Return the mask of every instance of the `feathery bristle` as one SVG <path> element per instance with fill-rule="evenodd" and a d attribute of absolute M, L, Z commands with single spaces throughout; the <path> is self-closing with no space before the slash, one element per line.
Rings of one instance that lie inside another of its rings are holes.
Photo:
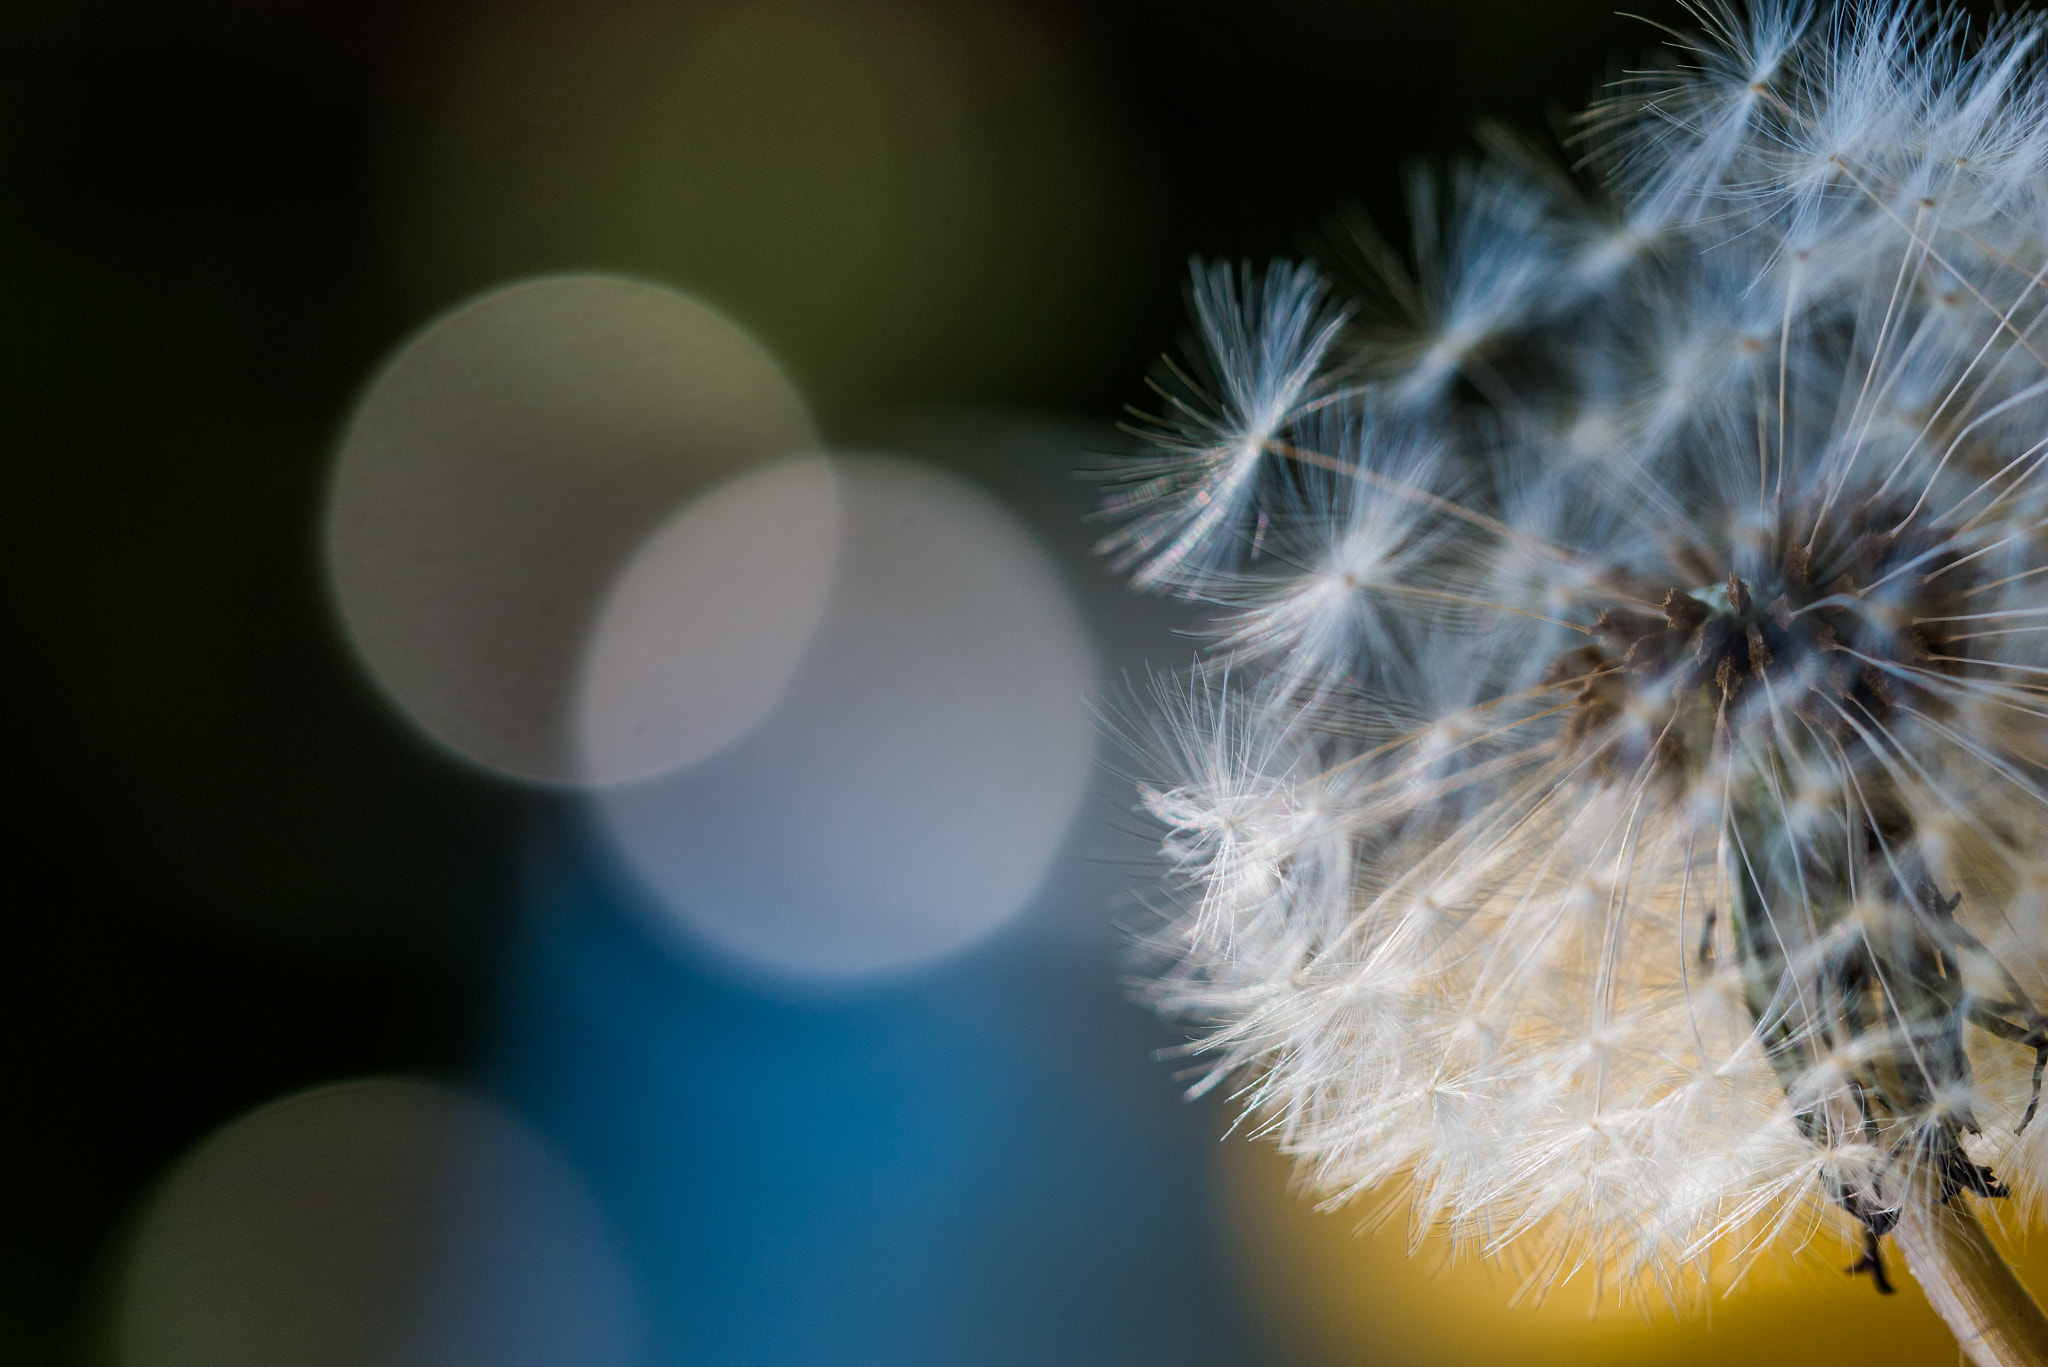
<path fill-rule="evenodd" d="M 1203 372 L 1172 392 L 1150 449 L 1115 474 L 1107 549 L 1144 584 L 1217 606 L 1210 657 L 1162 690 L 1149 812 L 1167 828 L 1170 903 L 1144 937 L 1149 1001 L 1196 1027 L 1204 1089 L 1235 1078 L 1243 1103 L 1333 1202 L 1405 1180 L 1417 1220 L 1518 1261 L 1539 1289 L 1580 1271 L 1675 1297 L 1716 1249 L 1807 1235 L 1829 1211 L 1859 1238 L 1883 1236 L 1907 1201 L 2012 1192 L 2035 1213 L 2048 1204 L 2048 1120 L 2037 1119 L 2048 1037 L 2048 649 L 2048 83 L 2039 18 L 2008 19 L 1974 39 L 1956 12 L 1759 0 L 1745 13 L 1707 2 L 1682 60 L 1618 88 L 1585 121 L 1587 162 L 1607 174 L 1611 206 L 1501 137 L 1491 160 L 1416 189 L 1416 271 L 1388 277 L 1393 310 L 1343 306 L 1307 267 L 1196 271 Z"/>

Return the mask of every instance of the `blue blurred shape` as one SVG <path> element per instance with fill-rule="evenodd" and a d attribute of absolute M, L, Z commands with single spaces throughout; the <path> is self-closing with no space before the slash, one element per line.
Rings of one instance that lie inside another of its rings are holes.
<path fill-rule="evenodd" d="M 766 1367 L 1012 1363 L 1241 1364 L 1259 1359 L 1239 1324 L 1236 1295 L 1216 1267 L 1205 1177 L 1206 1120 L 1179 1101 L 1165 1068 L 1148 1058 L 1158 1027 L 1116 997 L 1113 962 L 1101 944 L 1043 943 L 1015 933 L 937 971 L 848 997 L 802 1000 L 764 998 L 646 938 L 643 917 L 586 851 L 543 860 L 536 926 L 513 975 L 495 1084 L 505 1099 L 574 1158 L 598 1197 L 640 1282 L 651 1363 Z"/>

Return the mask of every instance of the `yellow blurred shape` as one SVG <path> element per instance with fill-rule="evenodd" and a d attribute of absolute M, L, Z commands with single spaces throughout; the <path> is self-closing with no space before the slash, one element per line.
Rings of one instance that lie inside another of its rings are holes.
<path fill-rule="evenodd" d="M 1290 1183 L 1290 1163 L 1271 1144 L 1232 1137 L 1218 1146 L 1217 1177 L 1233 1252 L 1260 1323 L 1288 1361 L 1312 1367 L 1373 1363 L 1391 1367 L 1603 1367 L 1607 1364 L 1768 1367 L 1824 1361 L 1870 1367 L 1917 1364 L 1948 1367 L 1958 1361 L 1955 1343 L 1887 1243 L 1885 1256 L 1899 1293 L 1881 1297 L 1867 1279 L 1843 1274 L 1850 1255 L 1825 1234 L 1800 1256 L 1759 1258 L 1737 1288 L 1683 1318 L 1662 1307 L 1650 1317 L 1615 1307 L 1611 1291 L 1593 1316 L 1586 1287 L 1574 1281 L 1538 1304 L 1512 1305 L 1520 1279 L 1505 1268 L 1474 1259 L 1452 1259 L 1448 1240 L 1431 1235 L 1412 1258 L 1399 1216 L 1374 1232 L 1358 1233 L 1367 1205 L 1322 1214 Z M 2048 1258 L 2038 1245 L 2018 1265 L 2030 1286 L 2048 1285 Z"/>
<path fill-rule="evenodd" d="M 478 9 L 476 24 L 420 45 L 408 93 L 392 107 L 385 168 L 393 250 L 434 297 L 537 271 L 602 267 L 657 277 L 701 294 L 743 321 L 789 362 L 811 397 L 870 399 L 964 383 L 1013 392 L 1048 373 L 1088 365 L 1129 271 L 1135 180 L 1123 167 L 1087 87 L 1057 43 L 1035 24 L 997 4 L 756 0 L 685 6 L 622 0 L 543 1 Z"/>

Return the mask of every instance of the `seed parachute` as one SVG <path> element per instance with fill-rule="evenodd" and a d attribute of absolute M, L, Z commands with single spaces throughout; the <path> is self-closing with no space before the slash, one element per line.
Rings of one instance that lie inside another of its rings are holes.
<path fill-rule="evenodd" d="M 2033 16 L 1975 31 L 1954 11 L 1768 2 L 1694 10 L 1701 31 L 1582 116 L 1583 178 L 1495 129 L 1485 159 L 1412 186 L 1415 247 L 1404 257 L 1364 230 L 1327 267 L 1197 268 L 1194 352 L 1163 375 L 1139 453 L 1108 473 L 1106 551 L 1142 585 L 1205 604 L 1214 636 L 1192 669 L 1160 680 L 1142 723 L 1143 805 L 1164 827 L 1169 873 L 1142 939 L 1147 999 L 1193 1028 L 1199 1090 L 1227 1083 L 1330 1201 L 1405 1192 L 1412 1223 L 1515 1261 L 1536 1293 L 1579 1273 L 1627 1295 L 1692 1296 L 1713 1262 L 1839 1227 L 1883 1286 L 1883 1237 L 1966 1192 L 2044 1214 L 2048 1121 L 2037 1122 L 2048 1034 L 2048 43 Z"/>

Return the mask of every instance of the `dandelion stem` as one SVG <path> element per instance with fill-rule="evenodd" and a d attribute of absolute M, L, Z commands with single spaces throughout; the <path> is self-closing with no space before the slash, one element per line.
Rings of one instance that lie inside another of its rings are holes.
<path fill-rule="evenodd" d="M 1961 1195 L 1943 1204 L 1926 1201 L 1909 1202 L 1893 1233 L 1913 1275 L 1957 1339 L 1964 1356 L 1976 1367 L 2048 1367 L 2048 1317 L 2012 1272 Z"/>

